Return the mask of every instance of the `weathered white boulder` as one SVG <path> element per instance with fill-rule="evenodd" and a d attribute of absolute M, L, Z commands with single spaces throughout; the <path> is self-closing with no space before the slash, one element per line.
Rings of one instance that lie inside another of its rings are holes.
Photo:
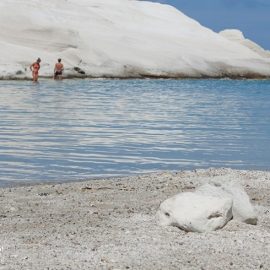
<path fill-rule="evenodd" d="M 247 194 L 243 187 L 237 182 L 232 181 L 230 182 L 225 182 L 222 184 L 210 185 L 212 184 L 206 184 L 197 189 L 196 193 L 208 196 L 212 196 L 222 198 L 231 198 L 233 201 L 233 206 L 232 211 L 234 219 L 248 224 L 257 225 L 258 218 Z"/>
<path fill-rule="evenodd" d="M 249 224 L 256 225 L 258 218 L 246 192 L 240 184 L 232 181 L 232 182 L 205 184 L 192 193 L 191 192 L 181 193 L 168 199 L 161 204 L 157 215 L 160 224 L 167 226 L 175 226 L 186 231 L 195 232 L 207 232 L 219 229 L 223 227 L 233 218 L 239 221 Z"/>
<path fill-rule="evenodd" d="M 233 201 L 229 197 L 221 198 L 210 196 L 203 195 L 195 193 L 188 192 L 186 193 L 181 193 L 173 197 L 168 199 L 161 204 L 159 210 L 157 214 L 160 224 L 165 226 L 169 225 L 179 227 L 179 228 L 189 232 L 207 232 L 219 229 L 226 225 L 232 217 L 232 209 Z"/>
<path fill-rule="evenodd" d="M 232 182 L 223 186 L 222 187 L 226 192 L 232 196 L 233 200 L 233 218 L 248 224 L 255 225 L 257 224 L 258 218 L 254 208 L 251 203 L 248 195 L 242 186 L 237 183 Z"/>

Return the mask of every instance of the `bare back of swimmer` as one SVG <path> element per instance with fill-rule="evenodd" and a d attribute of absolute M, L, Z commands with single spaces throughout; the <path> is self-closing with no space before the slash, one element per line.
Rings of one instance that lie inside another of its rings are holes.
<path fill-rule="evenodd" d="M 39 57 L 36 62 L 33 63 L 30 67 L 30 69 L 32 72 L 33 81 L 36 82 L 38 81 L 39 72 L 41 59 Z"/>
<path fill-rule="evenodd" d="M 59 58 L 57 63 L 55 64 L 54 73 L 54 79 L 57 80 L 55 79 L 60 79 L 61 81 L 64 69 L 64 65 L 61 63 L 61 59 Z"/>

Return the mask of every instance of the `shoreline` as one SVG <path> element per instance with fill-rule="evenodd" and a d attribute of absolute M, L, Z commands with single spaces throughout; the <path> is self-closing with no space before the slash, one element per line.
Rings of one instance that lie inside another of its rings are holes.
<path fill-rule="evenodd" d="M 142 80 L 237 80 L 270 80 L 270 76 L 252 76 L 254 75 L 248 76 L 155 76 L 153 75 L 149 76 L 145 75 L 139 76 L 93 76 L 87 75 L 83 76 L 75 75 L 72 75 L 68 76 L 63 76 L 63 80 L 81 80 L 85 79 L 102 80 L 137 80 L 135 79 Z M 4 76 L 0 77 L 0 81 L 32 81 L 32 77 L 24 77 Z M 39 79 L 46 80 L 53 80 L 52 76 L 39 76 Z"/>
<path fill-rule="evenodd" d="M 269 253 L 270 243 L 270 171 L 254 171 L 210 168 L 190 171 L 170 172 L 162 172 L 140 175 L 110 178 L 58 184 L 46 184 L 6 188 L 0 188 L 0 269 L 147 269 L 205 269 L 209 270 L 226 269 L 270 269 L 270 257 Z M 160 203 L 169 197 L 183 191 L 192 191 L 201 184 L 216 178 L 233 179 L 243 184 L 259 216 L 258 226 L 254 226 L 232 221 L 221 230 L 214 232 L 201 234 L 195 233 L 186 233 L 174 227 L 160 227 L 156 222 L 155 215 Z"/>
<path fill-rule="evenodd" d="M 102 175 L 98 176 L 88 177 L 77 179 L 71 179 L 58 181 L 52 180 L 47 180 L 31 181 L 33 180 L 25 181 L 21 181 L 17 180 L 13 181 L 4 180 L 0 180 L 0 191 L 2 189 L 32 187 L 36 186 L 53 185 L 61 185 L 70 184 L 81 183 L 81 184 L 93 181 L 119 181 L 123 180 L 128 179 L 138 178 L 150 175 L 155 174 L 163 173 L 165 171 L 152 171 L 154 172 L 142 173 L 136 173 L 124 175 L 114 175 L 110 176 Z M 241 169 L 226 167 L 211 167 L 207 168 L 184 169 L 180 171 L 175 170 L 167 171 L 172 174 L 176 174 L 184 172 L 192 172 L 208 170 L 231 170 L 239 172 L 254 172 L 270 174 L 270 169 Z"/>

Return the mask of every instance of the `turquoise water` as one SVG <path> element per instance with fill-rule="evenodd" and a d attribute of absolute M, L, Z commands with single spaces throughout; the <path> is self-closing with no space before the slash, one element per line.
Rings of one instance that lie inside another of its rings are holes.
<path fill-rule="evenodd" d="M 37 84 L 25 81 L 0 81 L 0 184 L 33 181 L 65 181 L 104 176 L 125 175 L 163 170 L 177 170 L 214 167 L 228 167 L 242 169 L 255 169 L 270 170 L 270 81 L 198 80 L 70 80 L 59 82 L 45 80 Z"/>

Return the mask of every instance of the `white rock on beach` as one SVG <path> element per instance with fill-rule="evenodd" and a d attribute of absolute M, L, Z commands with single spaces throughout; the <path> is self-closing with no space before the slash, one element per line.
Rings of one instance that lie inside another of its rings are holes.
<path fill-rule="evenodd" d="M 207 232 L 216 230 L 221 228 L 225 226 L 232 217 L 232 211 L 233 201 L 229 197 L 221 198 L 193 193 L 187 192 L 185 193 L 181 193 L 173 197 L 168 199 L 161 204 L 159 210 L 157 214 L 158 218 L 160 224 L 164 226 L 169 226 L 169 225 L 178 227 L 183 230 L 190 232 Z"/>
<path fill-rule="evenodd" d="M 235 182 L 231 182 L 223 186 L 224 190 L 233 197 L 233 219 L 238 220 L 248 224 L 256 225 L 258 220 L 257 214 L 256 214 L 253 206 L 250 201 L 249 197 L 243 187 L 239 184 Z"/>
<path fill-rule="evenodd" d="M 157 215 L 159 223 L 164 226 L 175 226 L 189 232 L 207 232 L 219 229 L 223 227 L 233 218 L 236 220 L 249 224 L 256 225 L 258 219 L 253 207 L 251 204 L 248 196 L 244 189 L 238 184 L 232 181 L 219 186 L 215 186 L 210 184 L 205 184 L 192 193 L 188 192 L 181 193 L 168 199 L 161 204 Z"/>
<path fill-rule="evenodd" d="M 233 181 L 229 182 L 225 182 L 221 185 L 217 185 L 206 184 L 200 187 L 196 191 L 196 193 L 207 196 L 212 196 L 222 198 L 231 198 L 233 202 L 233 206 L 232 210 L 234 219 L 248 224 L 256 225 L 258 219 L 253 206 L 252 205 L 247 194 L 241 185 L 236 182 Z"/>
<path fill-rule="evenodd" d="M 40 56 L 42 60 L 40 75 L 51 77 L 56 59 L 61 57 L 65 65 L 65 76 L 120 77 L 142 77 L 146 76 L 167 77 L 243 77 L 270 77 L 270 59 L 264 55 L 262 48 L 260 53 L 242 42 L 236 42 L 226 35 L 216 33 L 200 24 L 169 5 L 143 1 L 117 0 L 60 0 L 56 1 L 50 0 L 45 1 L 33 0 L 0 0 L 0 78 L 30 78 L 29 65 Z M 84 70 L 85 75 L 79 73 Z"/>

